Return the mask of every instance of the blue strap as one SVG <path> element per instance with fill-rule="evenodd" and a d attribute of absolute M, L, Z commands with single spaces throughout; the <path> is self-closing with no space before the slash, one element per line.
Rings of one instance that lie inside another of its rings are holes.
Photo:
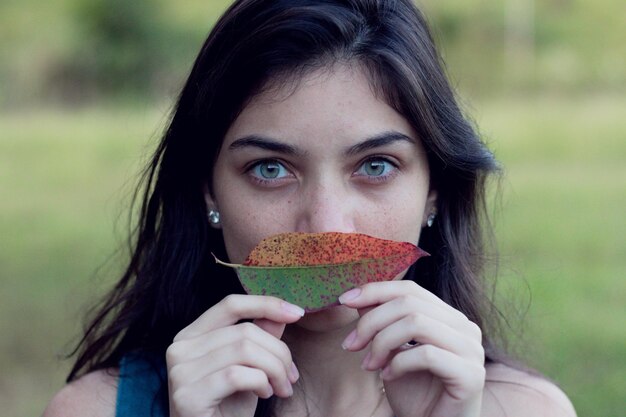
<path fill-rule="evenodd" d="M 116 417 L 164 417 L 168 415 L 163 399 L 163 390 L 166 390 L 166 370 L 163 360 L 158 360 L 152 357 L 134 354 L 130 354 L 123 357 L 120 363 L 120 372 L 118 385 L 116 409 Z"/>

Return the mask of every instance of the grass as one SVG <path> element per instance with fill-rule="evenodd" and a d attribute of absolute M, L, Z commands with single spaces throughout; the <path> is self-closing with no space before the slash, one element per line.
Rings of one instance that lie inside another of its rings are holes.
<path fill-rule="evenodd" d="M 626 289 L 626 259 L 623 255 L 626 247 L 626 223 L 623 218 L 626 199 L 626 124 L 620 109 L 625 105 L 623 98 L 593 97 L 575 100 L 550 97 L 542 99 L 485 103 L 481 110 L 481 126 L 506 168 L 503 192 L 502 210 L 496 223 L 502 260 L 502 279 L 505 285 L 522 292 L 527 284 L 532 296 L 524 340 L 533 347 L 524 350 L 528 361 L 558 382 L 571 397 L 580 416 L 617 416 L 623 413 L 623 397 L 626 387 L 623 377 L 626 367 L 626 339 L 624 332 Z"/>
<path fill-rule="evenodd" d="M 617 417 L 623 413 L 623 394 L 626 390 L 626 342 L 624 334 L 626 249 L 626 223 L 623 217 L 626 199 L 626 123 L 621 110 L 626 107 L 626 98 L 606 95 L 581 99 L 562 97 L 488 99 L 475 104 L 472 111 L 482 131 L 505 168 L 496 225 L 502 259 L 500 271 L 501 295 L 509 295 L 528 309 L 518 346 L 529 362 L 560 384 L 572 399 L 580 416 Z M 4 336 L 0 340 L 0 402 L 5 416 L 14 417 L 38 415 L 54 392 L 61 387 L 70 363 L 58 360 L 78 334 L 85 306 L 108 286 L 121 264 L 110 257 L 116 247 L 125 241 L 123 215 L 135 176 L 165 119 L 162 109 L 135 108 L 100 108 L 71 112 L 42 110 L 0 115 L 0 188 L 4 197 L 0 200 L 0 330 Z"/>

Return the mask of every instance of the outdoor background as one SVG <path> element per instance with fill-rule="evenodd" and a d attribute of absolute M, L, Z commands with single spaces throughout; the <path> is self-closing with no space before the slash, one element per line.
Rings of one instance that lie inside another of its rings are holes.
<path fill-rule="evenodd" d="M 512 320 L 513 345 L 527 361 L 561 385 L 571 398 L 580 416 L 625 417 L 626 401 L 626 3 L 622 0 L 424 0 L 420 2 L 433 25 L 451 76 L 467 110 L 504 167 L 504 178 L 492 187 L 491 199 L 501 257 L 499 302 L 507 310 L 517 311 Z M 39 416 L 51 396 L 61 387 L 71 362 L 60 359 L 77 339 L 87 307 L 115 280 L 126 254 L 125 247 L 130 196 L 137 174 L 158 139 L 174 99 L 208 30 L 228 2 L 223 0 L 46 0 L 0 0 L 0 407 L 3 417 Z"/>

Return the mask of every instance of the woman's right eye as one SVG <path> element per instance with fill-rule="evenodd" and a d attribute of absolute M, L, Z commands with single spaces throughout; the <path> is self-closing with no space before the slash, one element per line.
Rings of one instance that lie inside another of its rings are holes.
<path fill-rule="evenodd" d="M 256 180 L 260 182 L 265 183 L 276 181 L 287 178 L 294 177 L 283 164 L 275 160 L 263 160 L 257 162 L 250 167 L 248 171 L 251 176 Z"/>

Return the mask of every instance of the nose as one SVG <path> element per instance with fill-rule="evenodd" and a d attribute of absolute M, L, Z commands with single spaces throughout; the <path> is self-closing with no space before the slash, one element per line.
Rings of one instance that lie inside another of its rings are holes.
<path fill-rule="evenodd" d="M 342 186 L 337 184 L 328 183 L 326 184 L 318 184 L 312 185 L 302 193 L 300 202 L 296 228 L 298 232 L 318 233 L 323 232 L 355 232 L 355 205 L 348 193 L 344 190 Z"/>

